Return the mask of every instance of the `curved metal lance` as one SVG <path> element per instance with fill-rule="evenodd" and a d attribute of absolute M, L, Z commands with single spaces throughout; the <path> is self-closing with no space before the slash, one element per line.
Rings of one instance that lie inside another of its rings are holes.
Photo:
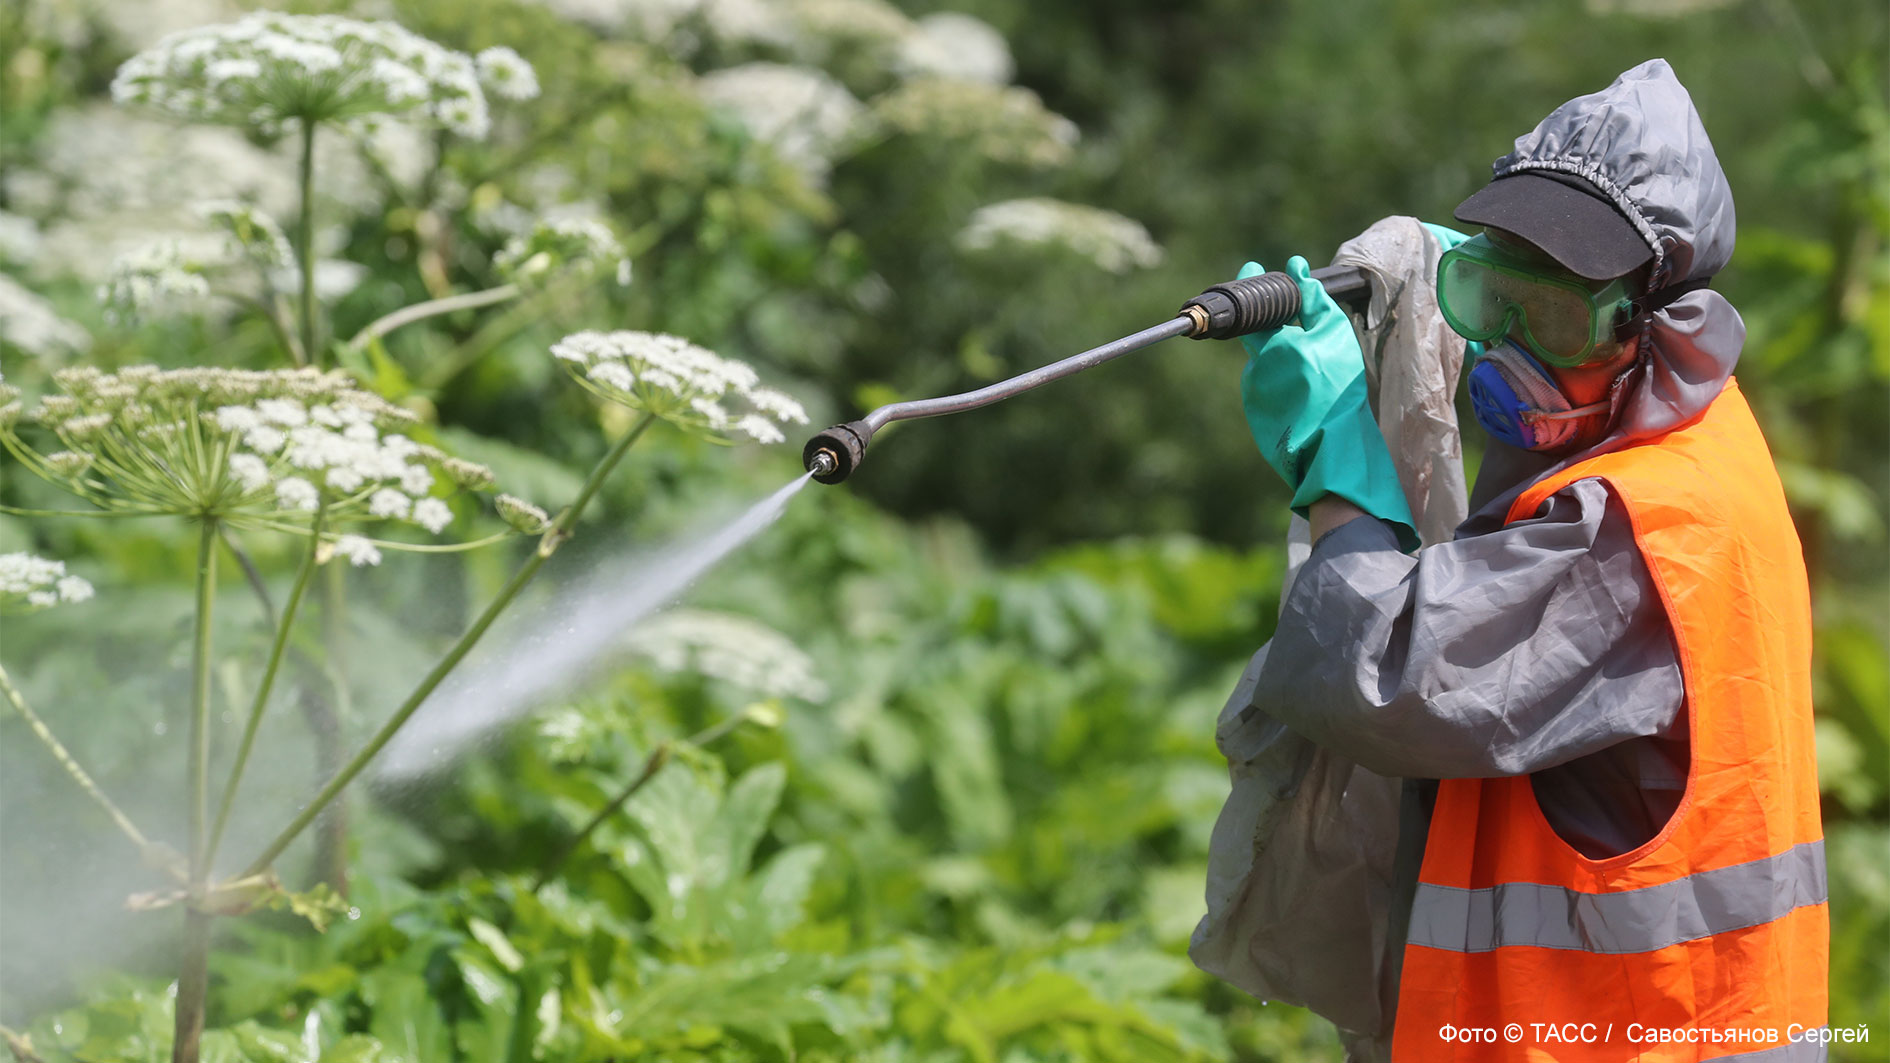
<path fill-rule="evenodd" d="M 1296 284 L 1285 273 L 1267 273 L 1214 285 L 1185 304 L 1173 319 L 1064 359 L 970 392 L 880 406 L 861 419 L 829 427 L 808 440 L 803 449 L 804 466 L 816 481 L 829 484 L 841 482 L 857 469 L 874 434 L 889 422 L 939 416 L 981 408 L 1179 335 L 1197 339 L 1227 339 L 1286 324 L 1298 316 L 1301 298 Z M 1353 301 L 1369 297 L 1369 275 L 1355 267 L 1328 267 L 1311 273 L 1336 298 Z"/>

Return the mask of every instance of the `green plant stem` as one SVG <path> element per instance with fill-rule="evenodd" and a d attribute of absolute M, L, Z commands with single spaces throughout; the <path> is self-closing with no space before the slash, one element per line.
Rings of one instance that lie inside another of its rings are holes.
<path fill-rule="evenodd" d="M 640 772 L 601 809 L 542 866 L 531 888 L 531 892 L 535 895 L 549 882 L 592 833 L 619 810 L 667 764 L 672 752 L 672 744 L 666 740 L 658 744 L 647 757 Z"/>
<path fill-rule="evenodd" d="M 34 1052 L 29 1038 L 3 1025 L 0 1025 L 0 1043 L 4 1043 L 17 1063 L 43 1063 L 43 1058 Z"/>
<path fill-rule="evenodd" d="M 522 564 L 491 603 L 394 712 L 370 740 L 249 865 L 239 878 L 263 872 L 352 780 L 365 768 L 433 691 L 478 642 L 500 613 L 513 601 L 562 542 L 568 539 L 583 511 L 631 446 L 640 438 L 656 418 L 647 413 L 593 468 L 574 502 L 560 514 L 530 557 Z"/>
<path fill-rule="evenodd" d="M 300 604 L 316 565 L 325 514 L 325 508 L 317 513 L 306 553 L 279 621 L 265 669 L 255 695 L 232 769 L 225 784 L 216 819 L 210 835 L 204 860 L 206 866 L 212 864 L 224 834 L 232 807 L 279 669 Z"/>
<path fill-rule="evenodd" d="M 307 365 L 307 359 L 299 344 L 274 306 L 262 299 L 229 290 L 213 289 L 212 294 L 252 309 L 262 316 L 296 366 Z"/>
<path fill-rule="evenodd" d="M 478 328 L 455 352 L 431 365 L 421 380 L 422 387 L 432 389 L 441 388 L 506 340 L 534 323 L 547 318 L 544 307 L 565 295 L 565 289 L 572 282 L 567 278 L 555 278 L 544 287 L 528 293 L 517 303 L 492 317 Z"/>
<path fill-rule="evenodd" d="M 208 517 L 202 522 L 198 556 L 191 723 L 189 756 L 190 830 L 188 897 L 175 1007 L 172 1062 L 197 1063 L 207 1001 L 210 916 L 199 909 L 209 874 L 206 841 L 208 794 L 209 709 L 212 613 L 214 603 L 218 522 Z"/>
<path fill-rule="evenodd" d="M 514 284 L 507 284 L 485 290 L 430 300 L 408 306 L 383 316 L 371 323 L 354 336 L 347 345 L 350 350 L 358 349 L 378 338 L 406 325 L 431 317 L 503 302 L 519 295 L 521 290 Z"/>
<path fill-rule="evenodd" d="M 305 691 L 300 704 L 314 740 L 314 759 L 317 778 L 329 779 L 341 768 L 345 754 L 341 707 L 347 702 L 346 678 L 331 667 L 332 663 L 346 660 L 346 566 L 331 563 L 325 571 L 321 586 L 322 638 L 330 681 L 326 691 L 312 684 Z M 313 879 L 345 896 L 347 888 L 347 808 L 345 798 L 337 797 L 319 818 Z"/>
<path fill-rule="evenodd" d="M 151 844 L 130 819 L 101 789 L 34 711 L 29 707 L 4 668 L 0 666 L 0 690 L 36 736 L 71 777 L 107 814 L 122 833 L 143 851 Z"/>
<path fill-rule="evenodd" d="M 208 874 L 205 852 L 208 800 L 209 710 L 210 688 L 211 626 L 215 590 L 217 523 L 214 519 L 205 519 L 201 527 L 196 584 L 196 617 L 193 653 L 193 673 L 189 760 L 190 800 L 190 844 L 189 857 L 193 887 L 201 887 Z"/>
<path fill-rule="evenodd" d="M 598 828 L 616 813 L 663 768 L 671 757 L 674 746 L 666 740 L 657 745 L 646 759 L 641 771 L 543 865 L 531 889 L 532 894 L 538 893 Z M 683 745 L 696 748 L 706 747 L 735 730 L 750 718 L 747 713 L 737 713 L 685 740 Z"/>
<path fill-rule="evenodd" d="M 301 347 L 307 360 L 317 368 L 323 368 L 325 361 L 317 345 L 318 323 L 316 316 L 315 261 L 313 222 L 313 166 L 316 123 L 305 117 L 302 122 L 302 131 L 299 175 L 300 209 L 298 229 L 301 273 L 300 307 Z"/>
<path fill-rule="evenodd" d="M 180 972 L 176 989 L 173 1038 L 172 1063 L 198 1063 L 207 1002 L 211 916 L 192 907 L 186 910 Z"/>
<path fill-rule="evenodd" d="M 227 524 L 221 529 L 221 541 L 241 568 L 263 611 L 265 623 L 272 629 L 277 625 L 278 617 L 261 574 L 252 560 L 229 536 L 229 528 Z"/>
<path fill-rule="evenodd" d="M 159 511 L 146 512 L 132 511 L 99 510 L 85 511 L 43 510 L 0 505 L 0 513 L 21 516 L 65 518 L 124 519 L 166 515 Z"/>

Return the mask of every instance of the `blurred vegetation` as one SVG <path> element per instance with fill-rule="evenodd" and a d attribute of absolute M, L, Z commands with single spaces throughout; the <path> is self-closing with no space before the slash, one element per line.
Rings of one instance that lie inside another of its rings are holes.
<path fill-rule="evenodd" d="M 887 401 L 971 388 L 1156 322 L 1247 259 L 1319 258 L 1386 213 L 1444 221 L 1514 138 L 1555 105 L 1659 54 L 1690 88 L 1732 182 L 1743 223 L 1734 262 L 1718 279 L 1750 330 L 1740 375 L 1777 457 L 1813 574 L 1820 757 L 1833 896 L 1832 1024 L 1890 1024 L 1890 404 L 1890 10 L 1874 2 L 1627 0 L 1550 5 L 952 0 L 899 4 L 911 19 L 950 9 L 983 18 L 1010 43 L 1012 93 L 923 98 L 880 36 L 909 23 L 872 0 L 761 0 L 800 31 L 747 38 L 715 22 L 717 6 L 611 0 L 390 0 L 286 7 L 385 16 L 461 51 L 509 44 L 535 64 L 544 97 L 507 110 L 483 143 L 416 137 L 379 151 L 332 151 L 322 253 L 367 267 L 332 309 L 344 337 L 397 306 L 495 284 L 491 260 L 515 217 L 588 211 L 626 233 L 636 272 L 631 286 L 551 286 L 511 306 L 441 317 L 361 351 L 348 365 L 521 495 L 555 511 L 622 424 L 561 378 L 544 349 L 580 327 L 663 329 L 754 364 L 831 423 Z M 634 658 L 445 773 L 374 787 L 353 822 L 350 906 L 324 935 L 283 914 L 232 924 L 219 962 L 204 1058 L 235 1060 L 854 1060 L 1337 1059 L 1332 1030 L 1303 1011 L 1261 1005 L 1189 967 L 1181 950 L 1200 911 L 1207 834 L 1227 788 L 1212 721 L 1246 656 L 1270 633 L 1282 568 L 1285 495 L 1257 459 L 1238 410 L 1234 347 L 1167 345 L 976 414 L 890 430 L 846 488 L 815 488 L 689 599 L 784 632 L 810 659 L 827 697 L 774 696 Z M 91 292 L 122 236 L 173 227 L 186 199 L 224 193 L 267 202 L 292 164 L 281 145 L 134 132 L 107 102 L 111 72 L 161 30 L 230 17 L 216 0 L 23 0 L 0 14 L 0 277 L 48 300 L 29 308 L 0 289 L 0 370 L 31 393 L 62 364 L 276 365 L 271 332 L 255 315 L 218 313 L 129 328 L 106 321 Z M 0 1017 L 50 1061 L 167 1058 L 165 921 L 120 910 L 144 874 L 10 716 L 0 722 Z M 1 622 L 0 651 L 34 703 L 111 793 L 166 837 L 182 834 L 173 756 L 189 685 L 190 542 L 176 529 L 0 517 L 0 548 L 55 554 L 99 587 L 98 601 Z M 399 559 L 356 581 L 340 652 L 348 733 L 360 737 L 503 578 L 504 556 Z M 791 451 L 733 453 L 656 434 L 613 483 L 555 574 L 581 580 L 586 561 L 697 529 L 697 516 L 765 493 L 799 470 Z M 1036 195 L 1105 207 L 1142 223 L 1165 252 L 1159 264 L 1112 273 L 1078 245 L 971 247 L 957 238 L 979 206 Z M 721 72 L 758 60 L 818 71 L 857 101 L 862 119 L 809 150 L 713 104 Z M 318 784 L 307 723 L 286 710 L 270 720 L 233 837 L 254 843 Z M 234 570 L 219 611 L 225 758 L 270 628 Z M 537 889 L 540 873 L 661 748 L 668 761 Z M 258 540 L 254 556 L 274 586 L 294 570 L 292 544 Z M 54 495 L 6 465 L 0 502 L 44 505 Z M 46 310 L 91 336 L 66 344 L 25 329 Z M 687 740 L 736 717 L 747 720 L 714 744 Z"/>

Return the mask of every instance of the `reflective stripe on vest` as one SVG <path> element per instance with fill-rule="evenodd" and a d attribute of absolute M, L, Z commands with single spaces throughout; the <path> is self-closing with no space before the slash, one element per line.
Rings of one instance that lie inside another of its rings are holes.
<path fill-rule="evenodd" d="M 1823 840 L 1798 845 L 1778 856 L 1703 872 L 1662 884 L 1614 893 L 1590 893 L 1535 883 L 1511 882 L 1480 889 L 1463 889 L 1420 883 L 1413 903 L 1408 943 L 1457 952 L 1485 952 L 1502 947 L 1521 946 L 1603 953 L 1649 952 L 1683 942 L 1773 921 L 1800 907 L 1825 903 L 1828 898 Z"/>
<path fill-rule="evenodd" d="M 1667 617 L 1682 674 L 1690 759 L 1685 796 L 1658 835 L 1633 852 L 1596 860 L 1577 853 L 1548 825 L 1527 776 L 1440 780 L 1403 955 L 1391 1055 L 1396 1063 L 1515 1061 L 1681 1063 L 1798 1063 L 1825 1058 L 1823 1046 L 1791 1042 L 1790 1030 L 1820 1029 L 1827 1021 L 1829 919 L 1811 711 L 1809 595 L 1802 554 L 1767 447 L 1736 384 L 1731 381 L 1698 420 L 1658 438 L 1560 470 L 1525 490 L 1508 513 L 1510 523 L 1535 516 L 1549 495 L 1581 479 L 1601 479 L 1620 502 Z M 1614 1031 L 1607 1043 L 1541 1043 L 1504 1036 L 1511 1024 L 1572 1024 Z M 1624 1037 L 1633 1027 L 1698 1037 L 1649 1043 Z M 1462 1030 L 1497 1033 L 1495 1040 L 1446 1037 Z"/>
<path fill-rule="evenodd" d="M 1828 1044 L 1815 1037 L 1829 1028 L 1819 1027 L 1806 1032 L 1815 1036 L 1768 1048 L 1734 1055 L 1717 1057 L 1714 1063 L 1824 1063 L 1828 1058 L 1829 1051 Z"/>

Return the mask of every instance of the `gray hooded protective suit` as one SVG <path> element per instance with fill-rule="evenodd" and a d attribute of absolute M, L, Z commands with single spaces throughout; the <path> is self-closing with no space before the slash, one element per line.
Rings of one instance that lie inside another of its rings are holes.
<path fill-rule="evenodd" d="M 1377 775 L 1395 799 L 1352 801 L 1347 816 L 1330 815 L 1328 829 L 1382 838 L 1391 851 L 1363 854 L 1349 864 L 1321 859 L 1350 838 L 1283 852 L 1255 828 L 1251 840 L 1217 828 L 1208 910 L 1189 950 L 1197 963 L 1260 997 L 1307 1005 L 1339 1023 L 1355 1058 L 1382 1057 L 1390 1041 L 1403 943 L 1437 779 L 1528 774 L 1547 820 L 1572 846 L 1594 857 L 1629 851 L 1655 835 L 1676 807 L 1685 787 L 1688 758 L 1682 679 L 1670 628 L 1623 508 L 1604 481 L 1583 479 L 1554 494 L 1536 517 L 1505 525 L 1508 506 L 1529 484 L 1570 463 L 1636 444 L 1699 416 L 1724 387 L 1743 343 L 1744 327 L 1733 307 L 1715 291 L 1696 290 L 1639 321 L 1639 359 L 1615 390 L 1607 435 L 1585 451 L 1550 456 L 1489 443 L 1463 522 L 1452 539 L 1403 555 L 1389 526 L 1369 518 L 1350 522 L 1319 539 L 1285 595 L 1275 638 L 1257 654 L 1223 715 L 1216 737 L 1240 779 L 1282 726 L 1363 770 L 1340 777 L 1336 792 L 1363 794 Z M 1734 243 L 1734 214 L 1728 185 L 1690 98 L 1665 61 L 1656 58 L 1556 110 L 1493 166 L 1494 177 L 1538 169 L 1578 174 L 1608 195 L 1655 252 L 1653 289 L 1711 275 L 1727 264 Z M 1354 910 L 1278 912 L 1261 889 L 1293 878 L 1296 897 L 1359 896 L 1359 875 L 1376 878 L 1364 892 L 1370 920 Z M 1287 802 L 1311 800 L 1302 763 L 1278 791 Z M 1323 938 L 1293 930 L 1294 922 L 1324 919 Z M 1230 800 L 1221 825 L 1254 818 Z M 1332 947 L 1334 935 L 1359 938 L 1357 947 Z M 1320 875 L 1350 876 L 1324 892 Z M 1369 816 L 1390 821 L 1360 831 Z"/>

